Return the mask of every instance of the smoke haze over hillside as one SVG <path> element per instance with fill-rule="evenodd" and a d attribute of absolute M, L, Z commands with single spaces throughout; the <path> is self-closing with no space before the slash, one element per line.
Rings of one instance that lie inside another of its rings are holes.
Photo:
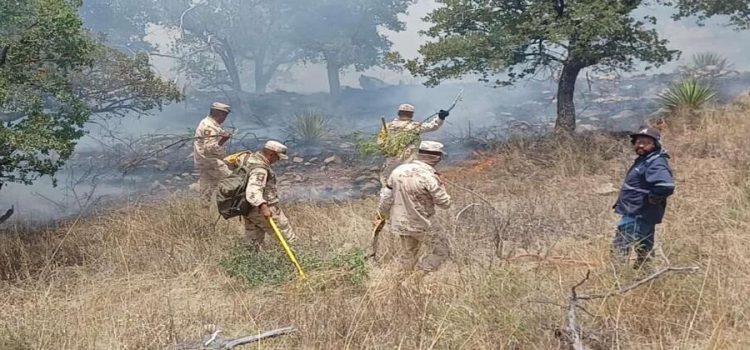
<path fill-rule="evenodd" d="M 460 88 L 466 88 L 465 98 L 450 118 L 452 134 L 464 132 L 469 123 L 475 127 L 499 125 L 508 121 L 510 115 L 515 119 L 548 122 L 554 117 L 554 83 L 520 82 L 515 87 L 493 88 L 468 77 L 458 82 L 452 81 L 434 89 L 420 86 L 421 79 L 413 77 L 406 71 L 397 72 L 376 68 L 360 73 L 350 69 L 344 71 L 341 78 L 342 86 L 360 88 L 360 74 L 380 79 L 388 83 L 410 85 L 380 92 L 376 98 L 364 99 L 371 106 L 354 106 L 346 111 L 337 110 L 341 123 L 349 131 L 361 130 L 372 133 L 377 127 L 380 115 L 391 116 L 397 104 L 408 102 L 417 104 L 418 116 L 428 115 L 447 105 Z M 693 19 L 676 22 L 670 18 L 671 10 L 663 7 L 652 7 L 639 10 L 640 15 L 648 13 L 658 17 L 656 28 L 661 36 L 670 42 L 669 47 L 682 51 L 682 60 L 667 64 L 651 73 L 673 72 L 678 66 L 688 61 L 693 54 L 708 51 L 719 53 L 727 57 L 737 70 L 750 70 L 750 59 L 746 56 L 750 49 L 750 31 L 735 31 L 725 25 L 727 19 L 718 17 L 708 21 L 704 27 L 696 25 Z M 197 107 L 186 102 L 168 106 L 163 112 L 141 118 L 127 118 L 119 122 L 117 130 L 126 136 L 160 133 L 172 133 L 187 134 L 207 112 L 208 106 Z M 50 179 L 44 179 L 31 186 L 7 184 L 0 194 L 0 210 L 14 204 L 28 214 L 36 210 L 54 216 L 55 209 L 51 202 L 31 193 L 38 193 L 53 200 L 62 200 L 66 195 L 65 190 L 52 188 Z M 410 7 L 408 13 L 400 17 L 407 23 L 403 32 L 384 31 L 393 43 L 392 49 L 408 59 L 418 57 L 418 49 L 427 39 L 418 32 L 430 28 L 422 19 L 439 5 L 434 0 L 421 0 Z M 270 91 L 276 89 L 305 94 L 322 93 L 328 89 L 325 65 L 308 63 L 286 68 L 269 86 Z M 161 46 L 163 52 L 175 33 L 153 25 L 147 35 L 150 41 Z M 288 117 L 273 120 L 267 129 L 252 128 L 261 137 L 280 137 Z M 81 140 L 78 151 L 100 148 L 101 130 L 91 125 L 91 135 Z M 168 77 L 174 78 L 174 60 L 162 57 L 152 57 L 153 62 L 158 71 Z M 247 129 L 252 127 L 243 115 L 233 114 L 229 119 L 235 126 Z M 99 192 L 116 195 L 118 188 L 98 187 Z M 58 177 L 62 185 L 70 180 L 64 171 Z M 449 132 L 443 131 L 433 137 L 446 137 Z M 131 184 L 122 188 L 122 193 L 129 193 Z M 178 82 L 185 83 L 183 77 L 177 77 Z M 642 74 L 648 72 L 636 71 L 631 74 Z"/>

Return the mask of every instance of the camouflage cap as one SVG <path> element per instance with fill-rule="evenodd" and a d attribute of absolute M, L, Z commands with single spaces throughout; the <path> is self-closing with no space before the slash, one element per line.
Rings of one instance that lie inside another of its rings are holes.
<path fill-rule="evenodd" d="M 213 104 L 212 102 L 211 109 L 214 110 L 223 111 L 227 113 L 229 113 L 231 110 L 230 106 L 226 104 L 218 102 L 214 102 Z"/>
<path fill-rule="evenodd" d="M 288 159 L 287 150 L 287 146 L 277 141 L 271 140 L 270 140 L 265 143 L 264 148 L 271 151 L 275 152 L 279 157 L 280 159 L 284 160 Z"/>
<path fill-rule="evenodd" d="M 434 154 L 444 154 L 443 149 L 444 145 L 441 143 L 433 141 L 422 141 L 419 146 L 419 153 Z"/>
<path fill-rule="evenodd" d="M 398 109 L 399 112 L 414 112 L 415 110 L 414 106 L 410 104 L 401 104 Z"/>

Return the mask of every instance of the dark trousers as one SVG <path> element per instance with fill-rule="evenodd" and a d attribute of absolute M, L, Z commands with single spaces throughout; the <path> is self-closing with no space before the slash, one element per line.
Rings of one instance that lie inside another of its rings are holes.
<path fill-rule="evenodd" d="M 637 255 L 637 259 L 634 268 L 640 268 L 643 263 L 647 262 L 653 249 L 655 236 L 655 225 L 647 223 L 639 219 L 633 221 L 622 225 L 618 225 L 613 243 L 613 255 L 620 263 L 626 263 L 629 255 L 630 249 L 633 248 Z"/>

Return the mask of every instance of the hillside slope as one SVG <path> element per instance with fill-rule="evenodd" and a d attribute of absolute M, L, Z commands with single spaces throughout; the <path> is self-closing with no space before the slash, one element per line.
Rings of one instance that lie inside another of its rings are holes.
<path fill-rule="evenodd" d="M 362 260 L 362 251 L 368 248 L 375 200 L 324 204 L 296 204 L 287 211 L 301 238 L 296 248 L 311 276 L 306 283 L 290 280 L 293 272 L 270 238 L 265 255 L 250 255 L 236 247 L 241 238 L 241 224 L 235 221 L 215 223 L 215 215 L 200 210 L 194 200 L 177 195 L 157 203 L 124 203 L 120 210 L 70 222 L 46 232 L 24 232 L 20 228 L 0 236 L 0 349 L 161 349 L 199 340 L 218 326 L 225 336 L 241 336 L 290 325 L 300 332 L 247 347 L 270 349 L 307 348 L 342 349 L 346 348 L 569 349 L 565 334 L 570 291 L 590 270 L 591 278 L 578 288 L 578 292 L 601 292 L 627 286 L 644 275 L 629 270 L 617 275 L 609 262 L 608 250 L 616 219 L 610 208 L 617 194 L 606 191 L 609 183 L 617 187 L 632 158 L 628 141 L 605 136 L 589 136 L 570 141 L 518 140 L 502 145 L 492 155 L 443 172 L 447 179 L 476 193 L 449 186 L 456 205 L 437 219 L 438 227 L 451 238 L 452 260 L 426 280 L 426 289 L 420 292 L 402 289 L 392 256 L 393 239 L 386 234 L 380 248 L 385 254 L 376 265 Z M 747 234 L 750 218 L 750 118 L 747 96 L 731 106 L 669 120 L 664 134 L 679 185 L 664 223 L 657 230 L 659 256 L 654 266 L 698 266 L 696 274 L 669 274 L 623 295 L 581 303 L 586 308 L 577 313 L 587 345 L 594 349 L 750 349 L 749 313 L 750 253 Z M 488 200 L 503 214 L 499 215 L 483 201 Z"/>

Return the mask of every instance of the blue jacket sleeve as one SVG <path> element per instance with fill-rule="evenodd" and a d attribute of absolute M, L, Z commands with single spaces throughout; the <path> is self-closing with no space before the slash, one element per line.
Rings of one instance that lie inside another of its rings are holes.
<path fill-rule="evenodd" d="M 672 172 L 665 158 L 661 158 L 654 161 L 654 163 L 646 169 L 645 179 L 649 186 L 650 194 L 655 197 L 665 198 L 673 194 L 675 189 L 675 184 Z"/>

